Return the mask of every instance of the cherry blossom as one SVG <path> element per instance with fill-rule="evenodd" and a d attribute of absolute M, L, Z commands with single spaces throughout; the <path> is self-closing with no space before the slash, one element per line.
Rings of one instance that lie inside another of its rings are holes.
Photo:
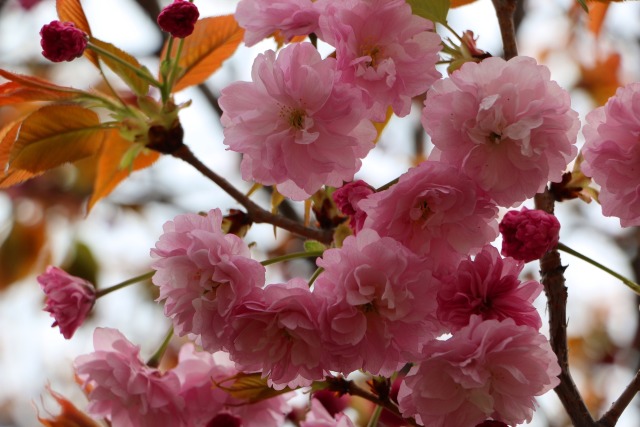
<path fill-rule="evenodd" d="M 174 2 L 168 5 L 162 10 L 157 19 L 157 23 L 163 31 L 170 33 L 173 37 L 180 38 L 184 38 L 192 34 L 199 15 L 198 7 L 192 2 L 184 0 L 174 0 Z"/>
<path fill-rule="evenodd" d="M 96 300 L 96 291 L 94 286 L 89 282 L 83 279 L 69 274 L 60 268 L 53 266 L 49 266 L 44 273 L 38 276 L 37 280 L 46 296 L 46 306 L 43 310 L 50 313 L 55 320 L 51 327 L 58 326 L 65 339 L 70 339 L 78 328 L 80 327 L 91 310 Z"/>
<path fill-rule="evenodd" d="M 45 25 L 40 30 L 42 53 L 44 57 L 54 62 L 71 61 L 81 56 L 84 52 L 87 46 L 87 34 L 83 31 L 79 29 L 71 22 L 63 22 L 55 20 Z"/>
<path fill-rule="evenodd" d="M 342 213 L 351 216 L 349 224 L 355 235 L 363 228 L 366 218 L 366 214 L 358 205 L 359 202 L 375 192 L 373 188 L 365 182 L 361 180 L 357 180 L 346 184 L 336 190 L 331 196 Z"/>
<path fill-rule="evenodd" d="M 479 316 L 473 316 L 468 326 L 458 331 L 447 341 L 434 341 L 423 349 L 424 358 L 405 378 L 398 395 L 399 406 L 403 416 L 413 416 L 422 425 L 432 427 L 449 427 L 474 426 L 489 418 L 511 425 L 530 422 L 535 404 L 535 397 L 549 391 L 559 383 L 557 376 L 560 372 L 556 357 L 545 337 L 529 326 L 518 326 L 512 319 L 498 320 L 484 320 Z"/>
<path fill-rule="evenodd" d="M 468 62 L 446 79 L 436 82 L 428 93 L 422 116 L 422 122 L 435 147 L 430 158 L 451 164 L 465 173 L 490 195 L 497 204 L 508 207 L 521 202 L 543 190 L 548 181 L 560 182 L 566 166 L 578 154 L 575 144 L 579 127 L 578 114 L 570 108 L 570 95 L 551 79 L 548 68 L 527 57 L 516 57 L 508 61 L 493 56 L 479 63 Z"/>
<path fill-rule="evenodd" d="M 153 283 L 159 287 L 160 295 L 158 299 L 165 302 L 164 311 L 166 316 L 172 318 L 177 335 L 195 334 L 199 337 L 204 348 L 210 351 L 216 351 L 225 347 L 225 340 L 229 332 L 228 320 L 234 306 L 255 288 L 263 286 L 265 279 L 265 269 L 260 263 L 252 259 L 248 245 L 237 236 L 223 233 L 221 229 L 222 215 L 219 209 L 213 209 L 205 216 L 190 214 L 179 215 L 164 225 L 163 232 L 150 255 L 156 259 L 152 265 L 156 272 L 153 277 Z"/>
<path fill-rule="evenodd" d="M 443 284 L 437 295 L 438 307 L 437 315 L 439 319 L 453 330 L 457 330 L 467 326 L 472 315 L 478 315 L 485 319 L 495 319 L 500 320 L 511 318 L 519 325 L 528 325 L 538 330 L 543 323 L 538 312 L 533 305 L 533 301 L 542 292 L 542 286 L 539 282 L 532 280 L 521 282 L 518 277 L 525 264 L 510 258 L 502 259 L 496 248 L 487 244 L 473 259 L 469 258 L 461 262 L 454 273 L 440 277 Z"/>
<path fill-rule="evenodd" d="M 441 46 L 441 39 L 435 32 L 432 22 L 413 14 L 410 6 L 403 0 L 373 0 L 369 1 L 350 1 L 329 3 L 320 18 L 320 33 L 323 40 L 336 47 L 336 56 L 341 80 L 358 86 L 363 92 L 363 97 L 370 110 L 371 118 L 377 121 L 384 121 L 387 107 L 391 106 L 395 114 L 401 117 L 409 114 L 412 97 L 424 93 L 441 75 L 435 68 Z"/>
<path fill-rule="evenodd" d="M 584 160 L 581 166 L 583 172 L 601 186 L 599 200 L 604 215 L 618 217 L 623 227 L 636 226 L 640 225 L 640 160 L 640 145 L 638 139 L 640 128 L 640 83 L 632 83 L 617 90 L 615 95 L 609 99 L 605 105 L 594 110 L 587 115 L 583 133 L 586 141 L 582 152 Z"/>
<path fill-rule="evenodd" d="M 236 82 L 223 89 L 219 101 L 224 113 L 221 119 L 224 129 L 224 142 L 232 150 L 243 154 L 241 169 L 243 178 L 267 185 L 276 185 L 280 193 L 295 200 L 306 199 L 323 185 L 341 186 L 344 181 L 350 181 L 361 165 L 361 160 L 373 146 L 376 131 L 372 124 L 364 118 L 363 108 L 357 91 L 349 85 L 338 81 L 334 58 L 322 59 L 316 49 L 309 43 L 296 43 L 283 48 L 276 57 L 275 52 L 269 51 L 257 57 L 252 68 L 253 82 Z"/>

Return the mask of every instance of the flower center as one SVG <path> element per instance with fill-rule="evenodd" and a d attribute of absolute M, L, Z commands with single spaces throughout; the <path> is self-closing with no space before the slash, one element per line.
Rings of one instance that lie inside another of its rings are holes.
<path fill-rule="evenodd" d="M 305 125 L 306 111 L 300 108 L 294 108 L 286 106 L 282 106 L 281 110 L 279 115 L 288 122 L 291 127 L 297 130 L 303 130 Z"/>
<path fill-rule="evenodd" d="M 375 69 L 379 63 L 382 58 L 383 53 L 381 48 L 377 46 L 365 45 L 361 47 L 361 56 L 369 56 L 371 59 L 365 63 L 366 66 L 371 67 Z"/>
<path fill-rule="evenodd" d="M 487 138 L 489 142 L 495 145 L 499 145 L 501 141 L 502 137 L 502 135 L 496 132 L 492 131 L 488 136 Z"/>

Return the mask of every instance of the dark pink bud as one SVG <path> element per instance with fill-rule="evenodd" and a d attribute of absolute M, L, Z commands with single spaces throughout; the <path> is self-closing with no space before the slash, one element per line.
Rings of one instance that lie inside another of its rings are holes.
<path fill-rule="evenodd" d="M 58 326 L 61 332 L 66 339 L 70 339 L 79 326 L 81 325 L 92 308 L 96 299 L 96 292 L 94 286 L 87 281 L 81 278 L 73 276 L 58 268 L 53 266 L 49 266 L 44 273 L 37 277 L 39 283 L 46 296 L 46 306 L 43 310 L 50 313 L 55 320 L 52 327 Z"/>
<path fill-rule="evenodd" d="M 547 252 L 553 249 L 558 245 L 560 225 L 556 217 L 541 210 L 530 210 L 523 207 L 521 211 L 511 211 L 507 212 L 499 226 L 500 233 L 502 234 L 503 240 L 501 252 L 503 256 L 507 256 L 519 260 L 527 262 L 540 258 Z"/>
<path fill-rule="evenodd" d="M 227 413 L 222 413 L 215 416 L 212 420 L 207 423 L 206 427 L 240 427 L 242 424 L 242 420 L 231 414 Z"/>
<path fill-rule="evenodd" d="M 179 0 L 175 0 L 173 3 L 165 7 L 159 15 L 157 21 L 158 24 L 163 31 L 170 33 L 173 37 L 180 38 L 184 38 L 190 35 L 194 30 L 194 26 L 199 16 L 199 12 L 197 6 L 189 1 Z"/>
<path fill-rule="evenodd" d="M 508 427 L 508 425 L 503 422 L 499 421 L 491 420 L 487 420 L 477 425 L 476 427 Z"/>
<path fill-rule="evenodd" d="M 344 214 L 351 216 L 350 226 L 353 230 L 355 234 L 362 229 L 366 217 L 366 213 L 362 209 L 357 206 L 359 202 L 375 192 L 375 190 L 365 182 L 361 180 L 358 180 L 344 185 L 333 193 L 332 197 L 340 211 Z"/>
<path fill-rule="evenodd" d="M 87 37 L 86 33 L 79 29 L 71 22 L 61 22 L 56 20 L 43 26 L 40 32 L 41 38 L 42 55 L 46 58 L 53 62 L 71 61 L 81 56 L 87 46 Z"/>

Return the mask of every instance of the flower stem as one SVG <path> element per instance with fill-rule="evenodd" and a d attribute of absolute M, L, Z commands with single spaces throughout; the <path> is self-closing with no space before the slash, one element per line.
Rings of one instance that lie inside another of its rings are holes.
<path fill-rule="evenodd" d="M 313 274 L 311 277 L 308 282 L 308 286 L 311 287 L 315 280 L 319 277 L 322 272 L 324 272 L 324 268 L 320 267 L 313 273 Z"/>
<path fill-rule="evenodd" d="M 377 427 L 383 408 L 382 406 L 378 405 L 377 405 L 374 410 L 371 416 L 367 425 L 367 427 Z"/>
<path fill-rule="evenodd" d="M 158 367 L 163 356 L 167 348 L 173 335 L 174 329 L 173 331 L 173 324 L 169 329 L 161 345 L 158 349 L 147 362 L 147 366 L 154 368 Z"/>
<path fill-rule="evenodd" d="M 110 287 L 98 290 L 96 294 L 96 298 L 99 298 L 117 290 L 121 289 L 128 286 L 151 278 L 155 273 L 155 271 L 151 271 L 124 281 Z"/>
<path fill-rule="evenodd" d="M 564 252 L 572 255 L 587 262 L 600 269 L 606 272 L 616 278 L 620 280 L 635 293 L 640 295 L 640 285 L 620 274 L 615 272 L 607 267 L 588 257 L 576 251 L 561 243 L 558 244 L 558 249 Z"/>
<path fill-rule="evenodd" d="M 310 251 L 308 252 L 297 252 L 288 254 L 281 256 L 275 257 L 267 260 L 261 261 L 261 265 L 265 266 L 277 263 L 294 259 L 303 258 L 310 258 L 314 257 L 316 258 L 322 256 L 323 251 Z"/>
<path fill-rule="evenodd" d="M 110 52 L 99 47 L 91 43 L 87 46 L 98 54 L 108 57 L 126 67 L 135 73 L 139 77 L 146 81 L 153 86 L 160 88 L 162 87 L 161 83 L 159 82 L 148 74 L 141 71 L 137 68 L 133 66 L 129 63 L 114 55 Z"/>
<path fill-rule="evenodd" d="M 168 93 L 171 93 L 176 80 L 178 76 L 179 68 L 179 60 L 181 56 L 183 48 L 184 43 L 184 39 L 181 38 L 179 41 L 176 55 L 173 59 L 173 65 L 169 72 L 168 81 L 164 83 L 166 84 Z"/>

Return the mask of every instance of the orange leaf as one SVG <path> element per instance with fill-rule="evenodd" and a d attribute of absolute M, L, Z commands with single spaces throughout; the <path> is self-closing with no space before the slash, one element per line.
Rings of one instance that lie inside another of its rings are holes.
<path fill-rule="evenodd" d="M 232 15 L 209 17 L 197 21 L 194 31 L 190 36 L 184 39 L 182 54 L 179 60 L 179 65 L 183 70 L 172 91 L 176 92 L 190 86 L 202 83 L 221 66 L 222 62 L 231 56 L 236 50 L 244 35 L 244 30 L 240 28 Z M 173 54 L 177 53 L 178 43 L 173 43 Z M 168 48 L 165 44 L 164 52 Z"/>
<path fill-rule="evenodd" d="M 79 0 L 56 0 L 56 8 L 58 16 L 60 20 L 74 23 L 76 27 L 80 29 L 91 36 L 91 30 L 87 19 L 81 4 Z M 97 54 L 93 51 L 87 48 L 84 53 L 84 54 L 95 66 L 99 68 L 99 64 Z"/>
<path fill-rule="evenodd" d="M 22 123 L 18 136 L 11 150 L 9 160 L 9 169 L 22 169 L 32 172 L 42 172 L 68 162 L 73 162 L 91 156 L 99 150 L 106 130 L 100 126 L 99 118 L 95 112 L 76 105 L 50 105 L 41 108 L 27 116 Z"/>
<path fill-rule="evenodd" d="M 37 417 L 39 422 L 46 427 L 101 427 L 98 423 L 79 410 L 68 400 L 65 397 L 54 391 L 48 386 L 45 387 L 61 407 L 61 413 L 52 419 L 41 418 L 38 412 Z"/>
<path fill-rule="evenodd" d="M 46 224 L 42 216 L 38 221 L 32 223 L 28 222 L 15 221 L 8 236 L 0 246 L 0 290 L 4 289 L 11 284 L 31 274 L 34 269 L 43 268 L 48 261 L 48 256 L 43 256 L 47 241 Z"/>
<path fill-rule="evenodd" d="M 477 0 L 451 0 L 451 7 L 454 8 L 458 7 L 472 3 Z"/>
<path fill-rule="evenodd" d="M 131 171 L 143 169 L 153 164 L 159 158 L 160 153 L 150 150 L 145 149 L 137 155 L 130 168 L 121 168 L 122 160 L 125 155 L 132 147 L 132 143 L 121 136 L 117 130 L 112 130 L 106 137 L 99 154 L 98 154 L 96 175 L 93 192 L 86 211 L 90 211 L 97 202 L 108 195 L 125 179 L 130 175 Z"/>
<path fill-rule="evenodd" d="M 9 124 L 0 130 L 0 168 L 4 171 L 8 165 L 10 152 L 17 137 L 18 132 L 22 123 L 18 121 Z M 17 169 L 15 170 L 10 170 L 1 175 L 0 176 L 0 188 L 6 188 L 29 179 L 37 175 L 27 171 Z"/>
<path fill-rule="evenodd" d="M 69 87 L 59 86 L 46 80 L 35 77 L 10 72 L 6 70 L 0 69 L 0 76 L 13 82 L 18 83 L 25 87 L 55 92 L 63 96 L 68 93 L 70 97 L 77 96 L 86 95 L 86 92 Z"/>
<path fill-rule="evenodd" d="M 17 82 L 10 82 L 0 85 L 0 106 L 3 106 L 35 101 L 44 101 L 67 100 L 76 97 L 77 94 L 66 92 L 60 92 L 46 89 L 26 87 Z"/>
<path fill-rule="evenodd" d="M 609 3 L 596 2 L 598 3 L 592 3 L 589 8 L 589 18 L 588 27 L 591 32 L 597 37 L 601 30 L 603 24 L 609 7 Z"/>
<path fill-rule="evenodd" d="M 138 95 L 142 96 L 147 95 L 149 89 L 149 85 L 148 81 L 137 75 L 131 68 L 126 66 L 110 57 L 106 55 L 98 54 L 101 60 L 113 71 Z M 139 71 L 148 74 L 149 78 L 153 78 L 151 74 L 148 72 L 147 68 L 140 64 L 136 58 L 124 51 L 111 44 L 92 37 L 90 39 L 91 43 L 117 57 Z"/>
<path fill-rule="evenodd" d="M 598 58 L 592 67 L 580 66 L 581 78 L 576 86 L 583 89 L 590 94 L 598 105 L 604 105 L 609 98 L 614 95 L 617 89 L 621 84 L 618 78 L 621 64 L 621 55 L 615 52 L 603 59 Z"/>

